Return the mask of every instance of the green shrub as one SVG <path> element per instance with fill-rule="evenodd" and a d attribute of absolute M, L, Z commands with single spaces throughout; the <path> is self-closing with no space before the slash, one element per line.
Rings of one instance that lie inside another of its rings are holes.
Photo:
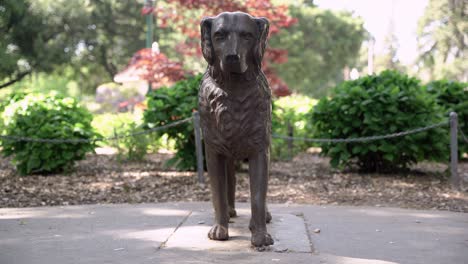
<path fill-rule="evenodd" d="M 2 99 L 0 102 L 0 113 L 3 112 L 6 107 L 11 104 L 23 99 L 28 94 L 25 92 L 20 91 L 18 92 L 13 92 L 3 96 L 6 98 L 2 98 Z"/>
<path fill-rule="evenodd" d="M 85 109 L 79 106 L 75 100 L 71 98 L 63 98 L 54 94 L 45 95 L 29 94 L 22 99 L 7 106 L 3 114 L 5 125 L 3 134 L 23 137 L 57 139 L 91 139 L 98 135 L 93 130 L 91 126 L 92 115 Z M 2 152 L 4 156 L 13 156 L 13 162 L 20 174 L 43 173 L 51 173 L 70 169 L 76 160 L 84 159 L 86 152 L 94 151 L 95 143 L 66 143 L 60 144 L 4 140 L 2 143 Z"/>
<path fill-rule="evenodd" d="M 468 83 L 455 82 L 451 81 L 443 80 L 439 80 L 428 83 L 425 87 L 426 91 L 435 96 L 438 104 L 443 107 L 445 111 L 445 115 L 448 116 L 450 112 L 454 111 L 458 114 L 459 128 L 465 133 L 463 134 L 468 135 Z M 468 153 L 468 145 L 463 141 L 462 137 L 459 137 L 459 147 L 460 153 Z"/>
<path fill-rule="evenodd" d="M 120 161 L 127 160 L 134 161 L 139 160 L 143 160 L 145 156 L 148 152 L 154 152 L 163 146 L 170 149 L 173 142 L 167 140 L 167 136 L 162 136 L 155 133 L 146 133 L 143 134 L 117 140 L 115 140 L 100 142 L 100 145 L 113 147 L 118 150 L 118 157 Z M 125 112 L 127 113 L 107 114 L 103 114 L 95 115 L 92 124 L 95 130 L 105 138 L 114 137 L 117 135 L 126 135 L 144 132 L 145 128 L 143 125 L 142 115 L 135 113 Z"/>
<path fill-rule="evenodd" d="M 419 80 L 407 76 L 394 71 L 384 71 L 380 75 L 363 77 L 353 81 L 344 82 L 335 88 L 331 99 L 324 98 L 319 101 L 312 115 L 316 128 L 316 136 L 323 138 L 352 138 L 366 136 L 383 135 L 421 127 L 440 122 L 445 118 L 440 108 L 432 97 L 421 88 Z M 407 167 L 412 163 L 424 160 L 443 160 L 447 158 L 447 129 L 439 128 L 407 136 L 364 143 L 352 143 L 322 144 L 323 153 L 331 157 L 331 165 L 341 167 L 355 163 L 363 170 L 386 172 Z"/>
<path fill-rule="evenodd" d="M 184 119 L 192 116 L 192 112 L 198 108 L 198 89 L 201 81 L 202 75 L 197 75 L 178 82 L 173 87 L 165 87 L 151 91 L 148 95 L 148 107 L 144 114 L 144 123 L 146 128 L 150 128 L 164 125 L 172 123 L 178 120 Z M 175 140 L 175 148 L 177 152 L 175 156 L 166 163 L 167 167 L 175 165 L 179 170 L 192 170 L 196 168 L 195 142 L 193 126 L 191 122 L 177 126 L 161 131 L 160 135 L 167 134 L 169 138 Z"/>
<path fill-rule="evenodd" d="M 143 132 L 141 117 L 129 112 L 124 113 L 112 114 L 105 114 L 95 115 L 92 122 L 92 125 L 96 131 L 104 137 L 107 138 L 126 135 Z M 144 159 L 150 146 L 150 134 L 142 134 L 123 138 L 116 140 L 111 140 L 102 142 L 101 145 L 113 147 L 118 150 L 118 160 L 122 161 L 126 160 L 133 161 L 140 161 Z"/>
<path fill-rule="evenodd" d="M 140 125 L 134 122 L 130 122 L 122 125 L 114 134 L 115 136 L 120 135 L 125 135 L 136 134 L 131 136 L 122 138 L 118 140 L 112 141 L 112 146 L 117 147 L 119 155 L 118 156 L 120 160 L 139 161 L 143 160 L 147 153 L 148 147 L 150 143 L 150 135 L 142 133 L 146 130 Z"/>
<path fill-rule="evenodd" d="M 22 92 L 11 92 L 2 96 L 5 98 L 1 100 L 0 103 L 0 134 L 2 134 L 5 128 L 3 115 L 2 114 L 6 107 L 11 104 L 23 99 L 27 94 L 26 93 L 21 91 Z M 1 138 L 0 141 L 1 143 Z"/>
<path fill-rule="evenodd" d="M 288 135 L 288 121 L 293 129 L 293 135 L 296 137 L 311 137 L 313 132 L 313 128 L 311 124 L 308 120 L 308 118 L 314 105 L 316 104 L 317 100 L 306 96 L 294 94 L 289 96 L 279 98 L 273 102 L 272 125 L 272 133 L 280 135 Z M 303 151 L 310 147 L 311 143 L 303 141 L 294 141 L 292 153 L 289 154 L 288 141 L 283 139 L 273 138 L 271 148 L 272 159 L 289 159 L 298 153 Z"/>
<path fill-rule="evenodd" d="M 134 114 L 127 112 L 128 113 L 106 114 L 95 115 L 92 122 L 92 125 L 97 132 L 106 138 L 128 135 L 145 131 L 141 126 L 141 118 Z M 118 153 L 117 157 L 119 161 L 139 161 L 143 160 L 147 153 L 150 143 L 149 134 L 141 134 L 108 141 L 100 142 L 100 145 L 113 147 L 117 149 Z"/>
<path fill-rule="evenodd" d="M 140 118 L 131 113 L 127 112 L 126 113 L 108 114 L 102 114 L 94 115 L 92 123 L 93 128 L 100 134 L 104 137 L 113 137 L 116 131 L 120 134 L 120 130 L 125 124 L 141 122 Z M 105 144 L 109 142 L 104 142 Z"/>

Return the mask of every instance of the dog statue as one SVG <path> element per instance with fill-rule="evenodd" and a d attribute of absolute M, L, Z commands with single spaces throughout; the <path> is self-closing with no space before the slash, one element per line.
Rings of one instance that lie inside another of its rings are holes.
<path fill-rule="evenodd" d="M 217 16 L 204 18 L 201 23 L 201 43 L 203 56 L 208 63 L 207 70 L 202 80 L 199 93 L 199 109 L 201 120 L 201 125 L 204 137 L 208 173 L 210 180 L 213 204 L 215 212 L 215 223 L 208 234 L 209 238 L 215 240 L 225 240 L 229 239 L 228 228 L 229 219 L 236 216 L 235 205 L 235 161 L 248 159 L 249 163 L 250 191 L 251 195 L 251 217 L 249 227 L 252 233 L 251 241 L 253 246 L 258 247 L 272 245 L 274 241 L 267 231 L 266 225 L 271 219 L 271 214 L 267 211 L 266 198 L 269 174 L 269 150 L 271 130 L 271 92 L 266 78 L 261 69 L 261 63 L 266 46 L 269 29 L 269 21 L 265 18 L 257 18 L 243 12 L 223 12 Z"/>

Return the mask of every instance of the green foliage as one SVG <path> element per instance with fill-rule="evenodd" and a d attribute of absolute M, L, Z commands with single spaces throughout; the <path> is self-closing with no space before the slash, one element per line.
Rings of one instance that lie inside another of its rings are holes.
<path fill-rule="evenodd" d="M 32 93 L 43 94 L 54 93 L 64 97 L 79 97 L 81 96 L 77 82 L 71 80 L 70 75 L 71 68 L 64 71 L 67 74 L 51 73 L 48 74 L 44 73 L 40 73 L 34 74 L 29 77 L 23 79 L 6 88 L 0 90 L 0 133 L 3 123 L 1 114 L 6 107 L 10 104 L 18 101 L 24 98 L 28 94 Z"/>
<path fill-rule="evenodd" d="M 374 55 L 374 72 L 379 73 L 386 70 L 397 70 L 401 72 L 406 72 L 405 66 L 400 61 L 397 56 L 399 45 L 399 43 L 394 31 L 393 20 L 391 23 L 389 30 L 384 38 L 383 43 L 383 51 Z M 368 55 L 366 52 L 365 57 L 365 65 L 367 69 L 367 59 Z"/>
<path fill-rule="evenodd" d="M 143 2 L 112 0 L 96 1 L 78 0 L 84 11 L 84 15 L 87 20 L 82 24 L 89 29 L 81 33 L 86 45 L 80 57 L 80 64 L 90 68 L 91 71 L 85 75 L 91 75 L 97 69 L 103 71 L 108 76 L 108 81 L 112 80 L 115 74 L 124 66 L 128 63 L 134 52 L 140 49 L 144 45 L 145 35 L 145 19 L 140 13 Z M 62 5 L 70 5 L 69 1 L 61 0 L 57 6 Z"/>
<path fill-rule="evenodd" d="M 288 135 L 288 121 L 293 130 L 293 136 L 298 137 L 310 137 L 313 132 L 313 128 L 310 121 L 308 119 L 314 105 L 316 104 L 317 100 L 301 95 L 294 94 L 289 96 L 278 99 L 273 102 L 272 125 L 272 133 L 280 135 Z M 271 150 L 272 159 L 289 159 L 298 153 L 305 150 L 312 145 L 311 143 L 302 141 L 294 141 L 292 153 L 289 153 L 288 142 L 287 140 L 274 138 L 272 141 Z"/>
<path fill-rule="evenodd" d="M 325 88 L 335 85 L 343 80 L 342 70 L 345 66 L 353 63 L 359 56 L 360 46 L 366 35 L 362 19 L 354 17 L 351 13 L 326 10 L 313 6 L 303 4 L 290 6 L 290 15 L 298 19 L 298 24 L 283 30 L 269 41 L 272 47 L 276 47 L 288 50 L 288 59 L 286 63 L 274 66 L 279 75 L 288 85 L 292 90 L 298 92 L 316 97 L 325 95 L 329 92 Z"/>
<path fill-rule="evenodd" d="M 436 101 L 439 105 L 445 109 L 445 115 L 448 116 L 450 112 L 456 112 L 458 116 L 459 128 L 468 136 L 468 83 L 456 82 L 444 80 L 429 82 L 425 87 L 426 91 L 436 96 Z M 459 143 L 459 149 L 461 153 L 468 153 L 468 146 L 460 136 Z"/>
<path fill-rule="evenodd" d="M 0 75 L 1 85 L 6 82 L 20 79 L 34 71 L 47 72 L 54 70 L 57 66 L 69 61 L 74 53 L 75 48 L 80 40 L 76 39 L 72 32 L 82 30 L 81 25 L 75 21 L 69 21 L 71 13 L 63 12 L 56 13 L 58 5 L 46 5 L 44 1 L 12 0 L 7 0 L 0 3 L 0 45 Z M 75 3 L 77 1 L 66 1 L 70 2 L 67 6 L 71 12 L 76 14 L 81 7 Z"/>
<path fill-rule="evenodd" d="M 441 122 L 445 117 L 433 98 L 422 89 L 419 80 L 407 76 L 394 71 L 384 71 L 380 75 L 363 77 L 353 81 L 344 82 L 335 88 L 331 99 L 325 98 L 321 99 L 315 108 L 312 115 L 316 128 L 316 136 L 323 138 L 352 138 L 366 136 L 384 135 L 421 127 L 431 124 Z M 341 167 L 355 163 L 364 171 L 375 171 L 386 172 L 407 167 L 412 163 L 424 160 L 433 160 L 440 161 L 446 159 L 448 146 L 447 131 L 441 128 L 397 138 L 374 141 L 366 143 L 344 143 L 322 144 L 323 153 L 331 157 L 331 165 Z"/>
<path fill-rule="evenodd" d="M 16 102 L 22 100 L 25 96 L 26 98 L 27 93 L 23 91 L 17 91 L 9 93 L 8 94 L 3 96 L 2 101 L 0 101 L 0 113 L 2 113 L 8 105 L 9 105 Z"/>
<path fill-rule="evenodd" d="M 19 79 L 33 72 L 52 72 L 61 69 L 64 64 L 70 65 L 75 69 L 74 76 L 79 83 L 81 88 L 88 91 L 101 83 L 110 81 L 117 72 L 127 64 L 133 53 L 144 45 L 145 33 L 144 17 L 139 14 L 142 4 L 134 1 L 105 0 L 99 1 L 77 0 L 73 1 L 61 0 L 8 0 L 0 2 L 0 57 L 0 85 Z"/>
<path fill-rule="evenodd" d="M 119 133 L 114 133 L 115 136 L 120 135 L 128 135 L 132 134 L 132 136 L 122 138 L 117 141 L 114 141 L 113 145 L 118 149 L 119 153 L 119 160 L 139 161 L 143 160 L 147 153 L 148 147 L 150 143 L 149 135 L 145 134 L 138 134 L 140 133 L 144 133 L 145 129 L 134 122 L 126 123 L 120 128 Z"/>
<path fill-rule="evenodd" d="M 45 95 L 29 94 L 22 99 L 7 106 L 3 114 L 5 125 L 4 134 L 23 137 L 57 139 L 91 139 L 97 136 L 91 126 L 92 115 L 85 109 L 79 106 L 73 98 L 63 98 L 53 94 Z M 5 140 L 1 143 L 3 148 L 2 152 L 4 156 L 13 156 L 13 161 L 19 173 L 24 175 L 34 173 L 51 173 L 70 169 L 76 160 L 84 159 L 86 153 L 94 151 L 95 143 L 67 143 L 59 144 Z"/>
<path fill-rule="evenodd" d="M 92 123 L 93 128 L 101 135 L 104 137 L 110 137 L 114 136 L 115 132 L 118 131 L 120 135 L 119 129 L 127 124 L 137 122 L 139 117 L 135 117 L 132 113 L 126 112 L 127 113 L 109 114 L 104 114 L 94 115 Z"/>
<path fill-rule="evenodd" d="M 169 124 L 175 121 L 191 117 L 193 111 L 197 109 L 198 105 L 198 89 L 201 81 L 202 75 L 197 75 L 178 82 L 173 87 L 165 87 L 151 91 L 148 95 L 148 107 L 144 114 L 144 121 L 145 127 L 150 128 Z M 168 161 L 167 166 L 171 166 L 175 165 L 179 170 L 192 170 L 196 168 L 195 142 L 193 126 L 190 122 L 161 131 L 161 134 L 167 134 L 169 138 L 175 140 L 175 148 L 177 151 L 175 157 Z"/>
<path fill-rule="evenodd" d="M 10 92 L 7 94 L 2 95 L 3 98 L 0 102 L 0 134 L 2 134 L 5 128 L 3 115 L 2 114 L 6 107 L 9 105 L 21 100 L 27 95 L 25 92 L 21 91 L 17 91 L 15 92 Z M 1 140 L 0 138 L 0 142 L 1 144 Z"/>
<path fill-rule="evenodd" d="M 144 132 L 142 126 L 140 117 L 130 113 L 120 113 L 118 114 L 103 114 L 94 116 L 92 123 L 92 125 L 97 132 L 106 138 L 118 136 L 127 135 Z M 121 161 L 127 160 L 132 161 L 142 161 L 151 147 L 150 143 L 153 139 L 151 134 L 142 134 L 102 143 L 118 149 L 118 159 Z"/>
<path fill-rule="evenodd" d="M 418 41 L 420 53 L 419 62 L 424 67 L 421 67 L 421 72 L 429 74 L 431 79 L 440 79 L 445 78 L 455 80 L 468 80 L 468 74 L 467 70 L 468 66 L 466 42 L 468 26 L 468 21 L 466 18 L 468 15 L 468 2 L 457 0 L 430 0 L 423 15 L 419 20 L 418 31 Z"/>
<path fill-rule="evenodd" d="M 73 97 L 75 98 L 80 97 L 81 93 L 80 88 L 81 88 L 78 84 L 78 82 L 73 80 L 73 71 L 71 68 L 63 69 L 59 72 L 43 73 L 39 73 L 33 74 L 29 77 L 25 78 L 18 82 L 6 88 L 15 93 L 39 93 L 46 94 L 50 92 L 56 93 L 64 97 Z"/>

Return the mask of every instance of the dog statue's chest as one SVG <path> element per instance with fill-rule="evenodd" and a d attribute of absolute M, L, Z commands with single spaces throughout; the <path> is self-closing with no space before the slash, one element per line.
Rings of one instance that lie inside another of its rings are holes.
<path fill-rule="evenodd" d="M 211 84 L 207 87 L 202 87 L 200 93 L 200 113 L 202 121 L 202 127 L 206 144 L 218 153 L 239 159 L 247 158 L 251 153 L 262 150 L 269 145 L 271 114 L 271 105 L 269 97 L 265 96 L 261 87 L 248 87 L 240 94 L 231 94 Z"/>

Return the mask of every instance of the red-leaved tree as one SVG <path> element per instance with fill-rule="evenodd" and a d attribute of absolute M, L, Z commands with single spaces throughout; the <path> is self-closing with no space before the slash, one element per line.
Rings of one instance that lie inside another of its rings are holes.
<path fill-rule="evenodd" d="M 224 11 L 240 11 L 248 13 L 254 16 L 269 18 L 270 24 L 270 36 L 277 34 L 282 28 L 286 28 L 291 26 L 298 21 L 294 18 L 290 17 L 287 13 L 288 9 L 287 5 L 273 5 L 270 0 L 167 0 L 168 5 L 152 9 L 146 7 L 142 9 L 142 14 L 149 14 L 152 10 L 157 18 L 159 27 L 170 27 L 180 31 L 186 38 L 185 42 L 177 44 L 175 48 L 177 52 L 186 56 L 199 56 L 201 59 L 200 38 L 200 32 L 199 25 L 202 18 L 206 16 L 214 16 Z M 279 63 L 283 63 L 287 61 L 287 51 L 282 49 L 275 49 L 270 47 L 266 51 L 264 60 L 263 69 L 269 80 L 271 89 L 276 96 L 285 96 L 291 93 L 284 81 L 279 78 L 271 68 L 271 64 Z M 176 66 L 168 62 L 166 57 L 162 55 L 154 57 L 150 60 L 146 60 L 140 65 L 148 70 L 144 78 L 152 82 L 155 82 L 167 74 L 182 78 L 184 73 L 180 64 Z M 179 71 L 175 72 L 170 73 L 170 71 Z"/>
<path fill-rule="evenodd" d="M 179 80 L 183 79 L 187 72 L 185 72 L 181 63 L 172 61 L 164 54 L 154 50 L 150 48 L 145 48 L 138 51 L 132 58 L 130 65 L 132 65 L 138 69 L 141 69 L 140 74 L 143 79 L 147 81 L 151 84 L 153 88 L 158 88 L 164 86 L 169 86 L 175 82 Z"/>

